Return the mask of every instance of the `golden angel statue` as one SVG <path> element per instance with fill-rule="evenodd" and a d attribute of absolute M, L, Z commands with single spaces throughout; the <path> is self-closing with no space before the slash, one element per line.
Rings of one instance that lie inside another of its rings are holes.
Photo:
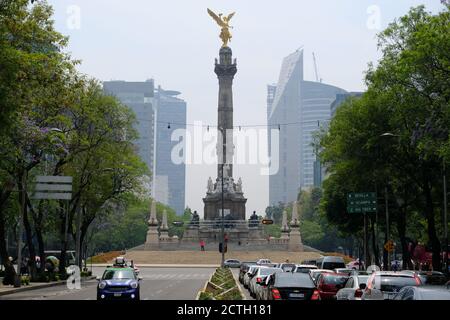
<path fill-rule="evenodd" d="M 232 13 L 227 16 L 223 16 L 223 14 L 221 13 L 217 15 L 212 11 L 208 8 L 207 11 L 210 16 L 214 19 L 221 28 L 221 32 L 219 37 L 220 37 L 223 43 L 222 47 L 226 47 L 229 41 L 231 41 L 232 36 L 229 30 L 231 28 L 233 28 L 229 25 L 230 19 L 234 16 L 235 12 Z"/>

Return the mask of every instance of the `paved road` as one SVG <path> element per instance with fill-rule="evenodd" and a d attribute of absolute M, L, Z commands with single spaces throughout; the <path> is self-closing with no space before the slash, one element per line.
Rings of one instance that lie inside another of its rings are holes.
<path fill-rule="evenodd" d="M 140 268 L 140 275 L 143 279 L 141 282 L 141 300 L 194 300 L 198 292 L 204 285 L 214 271 L 214 268 Z M 70 290 L 64 285 L 57 286 L 49 288 L 21 292 L 9 295 L 1 296 L 0 300 L 40 300 L 44 299 L 49 300 L 96 300 L 96 287 L 98 282 L 94 280 L 82 282 L 82 288 L 78 290 Z M 101 276 L 105 268 L 93 267 L 93 276 Z"/>

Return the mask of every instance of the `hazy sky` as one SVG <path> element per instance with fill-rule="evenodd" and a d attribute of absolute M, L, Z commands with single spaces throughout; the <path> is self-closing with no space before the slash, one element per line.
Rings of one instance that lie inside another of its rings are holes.
<path fill-rule="evenodd" d="M 237 11 L 231 23 L 234 27 L 231 47 L 238 64 L 238 71 L 234 83 L 234 121 L 235 125 L 266 124 L 266 85 L 277 81 L 283 58 L 301 46 L 305 49 L 305 80 L 315 80 L 312 52 L 316 55 L 319 75 L 325 83 L 335 85 L 349 91 L 364 91 L 363 78 L 368 62 L 378 60 L 375 35 L 395 18 L 405 14 L 411 6 L 425 4 L 428 10 L 435 12 L 443 8 L 439 0 L 416 1 L 410 0 L 332 0 L 159 0 L 49 0 L 55 10 L 56 29 L 70 37 L 69 50 L 75 58 L 83 60 L 79 70 L 100 80 L 142 81 L 153 77 L 156 84 L 168 89 L 182 91 L 181 97 L 187 101 L 188 123 L 201 120 L 206 124 L 217 125 L 217 101 L 218 83 L 214 70 L 214 61 L 220 47 L 219 28 L 206 12 L 207 6 L 216 12 L 227 13 Z M 247 198 L 247 215 L 254 210 L 262 214 L 268 203 L 268 177 L 260 175 L 260 165 L 241 165 L 235 167 L 235 177 L 242 176 L 244 193 Z M 186 204 L 202 214 L 208 176 L 216 177 L 216 165 L 188 165 L 186 179 Z"/>

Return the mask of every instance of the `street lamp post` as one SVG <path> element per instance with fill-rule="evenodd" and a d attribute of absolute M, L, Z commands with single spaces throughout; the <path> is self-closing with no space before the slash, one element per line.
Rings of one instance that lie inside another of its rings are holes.
<path fill-rule="evenodd" d="M 225 242 L 224 223 L 224 171 L 224 164 L 222 161 L 221 180 L 221 212 L 222 210 L 221 215 L 222 219 L 221 224 L 221 232 L 222 244 L 221 261 L 221 265 L 222 269 L 224 267 L 225 257 Z"/>
<path fill-rule="evenodd" d="M 448 276 L 449 272 L 448 255 L 449 255 L 448 248 L 449 245 L 448 240 L 448 226 L 447 205 L 447 195 L 446 174 L 446 170 L 445 159 L 443 159 L 443 180 L 444 200 L 444 228 L 445 254 L 445 259 L 444 263 L 445 267 L 445 272 Z"/>
<path fill-rule="evenodd" d="M 388 188 L 386 185 L 385 190 L 385 202 L 386 222 L 386 229 L 385 244 L 390 240 L 390 236 L 389 219 L 389 214 L 388 195 Z M 382 134 L 381 133 L 380 137 L 398 137 L 400 136 L 389 132 L 387 132 Z M 384 269 L 386 270 L 390 270 L 390 252 L 388 251 L 384 248 L 387 252 L 387 265 Z"/>
<path fill-rule="evenodd" d="M 389 214 L 388 195 L 388 189 L 386 185 L 385 190 L 385 203 L 386 221 L 386 243 L 390 240 L 390 236 L 389 219 Z M 385 270 L 390 270 L 390 253 L 391 252 L 387 251 L 387 266 L 385 266 Z"/>
<path fill-rule="evenodd" d="M 220 127 L 218 127 L 218 129 L 221 133 L 222 137 L 222 154 L 221 163 L 221 239 L 222 243 L 221 250 L 221 265 L 222 269 L 224 267 L 225 259 L 225 242 L 224 221 L 224 179 L 225 157 L 225 153 L 226 151 L 224 146 L 224 142 L 225 136 L 224 128 Z"/>

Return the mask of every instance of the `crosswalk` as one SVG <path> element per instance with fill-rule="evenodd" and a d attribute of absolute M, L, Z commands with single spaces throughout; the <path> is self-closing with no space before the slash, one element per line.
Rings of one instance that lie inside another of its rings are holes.
<path fill-rule="evenodd" d="M 156 274 L 144 275 L 143 278 L 145 280 L 202 280 L 208 280 L 210 275 L 206 274 L 194 273 L 190 273 L 188 274 Z"/>

